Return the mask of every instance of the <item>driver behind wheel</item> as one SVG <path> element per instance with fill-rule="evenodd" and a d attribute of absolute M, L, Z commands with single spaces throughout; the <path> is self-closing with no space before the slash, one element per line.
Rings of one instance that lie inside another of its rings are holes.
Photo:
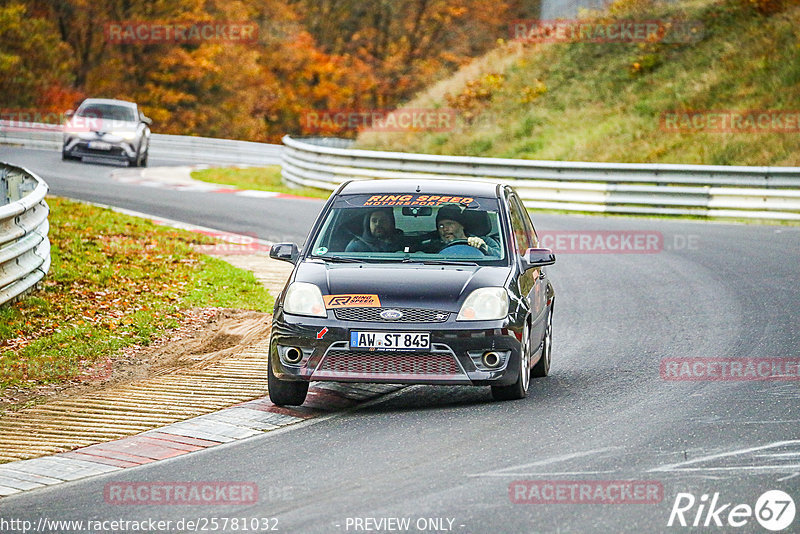
<path fill-rule="evenodd" d="M 484 237 L 469 235 L 466 229 L 469 225 L 467 216 L 461 206 L 454 204 L 448 204 L 439 209 L 436 218 L 436 226 L 439 236 L 438 240 L 434 239 L 430 241 L 430 248 L 440 251 L 452 243 L 462 241 L 466 244 L 479 250 L 485 255 L 498 255 L 500 247 L 491 237 Z"/>

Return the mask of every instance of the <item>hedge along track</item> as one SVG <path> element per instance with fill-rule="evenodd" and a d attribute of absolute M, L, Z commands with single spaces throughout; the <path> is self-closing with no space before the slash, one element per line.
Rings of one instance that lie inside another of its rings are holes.
<path fill-rule="evenodd" d="M 212 362 L 199 362 L 190 366 L 167 370 L 158 376 L 82 395 L 52 401 L 0 417 L 0 462 L 28 459 L 124 437 L 218 410 L 265 394 L 267 386 L 266 369 L 268 349 L 268 337 L 240 352 Z M 292 269 L 290 264 L 273 260 L 261 253 L 227 255 L 222 258 L 236 266 L 253 271 L 257 279 L 263 283 L 273 296 L 277 296 Z"/>

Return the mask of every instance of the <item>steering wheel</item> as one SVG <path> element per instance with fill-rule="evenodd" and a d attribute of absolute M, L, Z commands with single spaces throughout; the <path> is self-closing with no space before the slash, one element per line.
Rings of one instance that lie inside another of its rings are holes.
<path fill-rule="evenodd" d="M 480 250 L 468 244 L 468 239 L 456 239 L 446 244 L 440 251 L 441 254 L 446 249 L 450 249 L 448 252 L 458 256 L 473 257 L 483 257 L 484 255 Z"/>
<path fill-rule="evenodd" d="M 451 241 L 444 245 L 441 250 L 443 250 L 450 247 L 458 245 L 463 245 L 470 246 L 467 239 L 456 239 L 452 241 Z M 470 247 L 473 248 L 475 247 Z"/>

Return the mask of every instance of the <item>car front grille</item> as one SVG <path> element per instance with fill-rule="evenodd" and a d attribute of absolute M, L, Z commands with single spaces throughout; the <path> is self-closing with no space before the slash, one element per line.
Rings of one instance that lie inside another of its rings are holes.
<path fill-rule="evenodd" d="M 425 377 L 432 378 L 453 377 L 463 374 L 453 355 L 446 352 L 362 352 L 342 350 L 331 350 L 325 356 L 317 369 L 317 373 L 344 378 L 369 377 Z"/>
<path fill-rule="evenodd" d="M 336 319 L 349 321 L 366 322 L 401 323 L 420 322 L 426 322 L 431 323 L 446 322 L 451 313 L 445 311 L 413 308 L 389 308 L 367 307 L 355 307 L 351 308 L 341 308 L 335 309 Z M 402 312 L 402 317 L 398 319 L 385 319 L 380 316 L 381 311 L 396 310 Z"/>
<path fill-rule="evenodd" d="M 75 147 L 76 155 L 94 156 L 119 157 L 124 157 L 125 153 L 122 147 L 118 146 L 113 146 L 108 150 L 102 150 L 90 149 L 86 143 L 80 143 Z"/>

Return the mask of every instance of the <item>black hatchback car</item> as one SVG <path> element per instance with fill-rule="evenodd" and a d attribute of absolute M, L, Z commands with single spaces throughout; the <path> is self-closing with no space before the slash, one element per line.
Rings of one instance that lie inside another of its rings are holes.
<path fill-rule="evenodd" d="M 299 405 L 304 402 L 310 381 L 321 381 L 490 386 L 495 400 L 526 398 L 531 377 L 545 377 L 550 369 L 554 290 L 542 267 L 555 263 L 553 251 L 539 247 L 537 234 L 519 196 L 511 187 L 483 182 L 442 180 L 372 180 L 346 182 L 329 198 L 313 226 L 302 252 L 293 242 L 273 245 L 270 257 L 294 263 L 294 269 L 275 305 L 268 366 L 268 394 L 276 405 Z"/>

